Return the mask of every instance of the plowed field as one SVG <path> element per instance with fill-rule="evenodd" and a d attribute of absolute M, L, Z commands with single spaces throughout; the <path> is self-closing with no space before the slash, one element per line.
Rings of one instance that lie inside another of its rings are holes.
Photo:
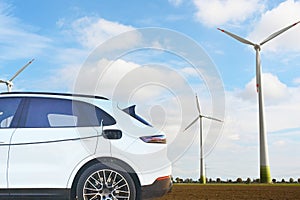
<path fill-rule="evenodd" d="M 220 200 L 224 199 L 225 200 L 262 200 L 288 200 L 286 199 L 295 200 L 300 199 L 300 184 L 284 184 L 264 185 L 254 184 L 244 185 L 232 184 L 228 185 L 224 184 L 217 185 L 213 185 L 205 184 L 207 185 L 193 184 L 174 184 L 172 191 L 162 198 L 158 199 L 161 200 Z"/>

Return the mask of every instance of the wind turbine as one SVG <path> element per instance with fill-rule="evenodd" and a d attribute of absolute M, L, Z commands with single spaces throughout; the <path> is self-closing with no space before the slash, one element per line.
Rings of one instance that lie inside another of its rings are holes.
<path fill-rule="evenodd" d="M 204 159 L 203 144 L 203 127 L 202 118 L 204 118 L 217 121 L 220 122 L 224 122 L 220 120 L 212 117 L 206 116 L 201 114 L 200 108 L 200 104 L 197 95 L 196 96 L 196 103 L 198 112 L 198 116 L 183 130 L 185 131 L 188 129 L 199 120 L 200 124 L 200 159 L 200 183 L 206 184 L 205 167 Z"/>
<path fill-rule="evenodd" d="M 11 92 L 12 91 L 13 83 L 12 81 L 21 73 L 24 69 L 34 61 L 34 59 L 33 59 L 30 61 L 19 70 L 15 73 L 15 74 L 11 79 L 6 81 L 4 80 L 0 80 L 0 83 L 5 83 L 7 87 L 8 92 Z"/>
<path fill-rule="evenodd" d="M 256 52 L 256 85 L 258 94 L 259 114 L 259 127 L 260 149 L 260 181 L 263 183 L 271 183 L 271 177 L 269 161 L 268 154 L 267 138 L 266 131 L 264 115 L 264 107 L 263 92 L 262 83 L 261 72 L 262 74 L 261 67 L 261 63 L 260 56 L 261 46 L 268 42 L 289 29 L 297 25 L 300 21 L 297 22 L 278 31 L 272 34 L 260 43 L 256 44 L 250 41 L 240 37 L 234 34 L 219 28 L 217 29 L 239 41 L 242 43 L 253 46 Z"/>

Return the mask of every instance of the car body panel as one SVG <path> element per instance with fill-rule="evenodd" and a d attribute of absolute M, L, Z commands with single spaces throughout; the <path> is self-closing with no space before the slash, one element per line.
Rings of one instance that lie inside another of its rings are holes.
<path fill-rule="evenodd" d="M 118 143 L 114 141 L 111 142 L 112 156 L 116 158 L 120 159 L 127 163 L 136 171 L 142 185 L 149 185 L 153 184 L 158 177 L 168 176 L 172 174 L 171 164 L 167 157 L 167 145 L 161 144 L 146 144 L 139 139 L 133 142 L 128 148 L 124 150 L 120 149 Z M 139 162 L 133 162 L 137 160 Z M 155 148 L 152 146 L 155 145 Z"/>
<path fill-rule="evenodd" d="M 79 130 L 72 128 L 40 128 L 18 129 L 14 134 L 12 140 L 10 152 L 8 176 L 9 186 L 11 188 L 22 188 L 26 187 L 43 188 L 61 188 L 65 187 L 72 172 L 74 167 L 85 158 L 95 154 L 96 143 L 95 136 L 97 136 L 97 131 L 91 127 L 86 128 L 78 128 Z M 80 139 L 82 132 L 88 132 L 93 137 L 85 139 Z M 103 144 L 108 141 L 105 141 L 100 142 Z M 98 148 L 104 148 L 104 145 Z"/>

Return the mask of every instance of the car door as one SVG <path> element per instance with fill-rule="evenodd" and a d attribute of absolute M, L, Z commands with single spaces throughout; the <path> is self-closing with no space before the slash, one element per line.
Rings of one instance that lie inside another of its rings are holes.
<path fill-rule="evenodd" d="M 9 154 L 9 148 L 10 140 L 12 136 L 16 129 L 14 125 L 18 120 L 17 119 L 17 111 L 21 102 L 21 98 L 3 97 L 5 98 L 0 98 L 0 187 L 1 189 L 6 188 L 7 188 L 7 162 Z"/>
<path fill-rule="evenodd" d="M 12 138 L 10 152 L 8 178 L 9 188 L 66 188 L 71 174 L 76 166 L 85 159 L 92 157 L 99 142 L 103 151 L 103 155 L 109 152 L 110 146 L 109 142 L 101 137 L 101 120 L 98 119 L 94 106 L 80 101 L 72 101 L 67 99 L 47 98 L 27 98 L 24 113 L 28 113 L 23 117 L 23 127 L 16 130 Z"/>

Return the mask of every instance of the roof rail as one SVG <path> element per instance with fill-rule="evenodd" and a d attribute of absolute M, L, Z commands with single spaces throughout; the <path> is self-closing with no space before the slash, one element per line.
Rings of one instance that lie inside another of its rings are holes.
<path fill-rule="evenodd" d="M 92 95 L 82 94 L 63 93 L 46 92 L 2 92 L 4 93 L 0 93 L 1 94 L 30 94 L 47 95 L 54 95 L 69 96 L 80 97 L 93 98 L 98 99 L 109 100 L 108 98 L 101 96 Z"/>

